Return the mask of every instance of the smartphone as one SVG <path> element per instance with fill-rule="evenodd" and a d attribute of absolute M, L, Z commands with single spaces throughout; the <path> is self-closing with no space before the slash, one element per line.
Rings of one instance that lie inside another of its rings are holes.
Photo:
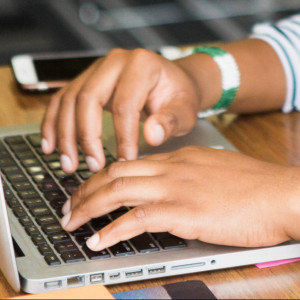
<path fill-rule="evenodd" d="M 78 75 L 94 62 L 98 58 L 105 56 L 105 53 L 93 52 L 76 52 L 70 53 L 34 54 L 26 54 L 16 55 L 11 58 L 11 64 L 15 78 L 20 88 L 23 90 L 31 92 L 45 92 L 55 90 L 61 88 Z"/>

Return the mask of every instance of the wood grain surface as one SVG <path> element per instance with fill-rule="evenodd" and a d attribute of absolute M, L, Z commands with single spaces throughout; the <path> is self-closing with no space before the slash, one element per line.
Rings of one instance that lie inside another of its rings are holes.
<path fill-rule="evenodd" d="M 186 280 L 203 280 L 217 298 L 238 299 L 243 298 L 254 299 L 265 299 L 269 298 L 284 299 L 295 299 L 300 298 L 300 262 L 261 270 L 252 265 L 244 267 L 172 277 L 148 281 L 120 284 L 107 287 L 113 293 L 154 286 Z M 241 116 L 229 115 L 211 118 L 212 122 L 238 150 L 253 157 L 267 161 L 287 165 L 300 165 L 300 113 L 283 114 L 279 112 L 273 113 Z M 0 67 L 0 126 L 41 122 L 50 95 L 31 95 L 22 93 L 16 85 L 10 67 Z M 16 295 L 0 271 L 0 298 L 12 297 Z"/>

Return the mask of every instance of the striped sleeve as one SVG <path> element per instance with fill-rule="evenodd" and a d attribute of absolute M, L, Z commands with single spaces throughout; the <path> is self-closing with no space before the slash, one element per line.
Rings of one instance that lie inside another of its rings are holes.
<path fill-rule="evenodd" d="M 256 38 L 261 39 L 270 44 L 277 54 L 283 66 L 285 74 L 287 87 L 286 96 L 282 111 L 286 113 L 296 110 L 300 111 L 300 13 L 289 18 L 281 20 L 275 24 L 269 23 L 262 23 L 254 26 L 250 38 Z"/>

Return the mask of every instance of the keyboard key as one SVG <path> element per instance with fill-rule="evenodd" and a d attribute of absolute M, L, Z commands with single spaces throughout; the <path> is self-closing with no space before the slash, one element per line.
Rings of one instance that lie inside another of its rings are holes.
<path fill-rule="evenodd" d="M 183 239 L 182 239 L 175 237 L 170 237 L 172 238 L 167 238 L 161 239 L 160 238 L 159 243 L 164 250 L 176 249 L 181 248 L 185 248 L 187 246 Z"/>
<path fill-rule="evenodd" d="M 16 165 L 15 161 L 11 158 L 10 157 L 8 158 L 0 158 L 0 167 L 2 168 L 8 166 L 12 166 Z"/>
<path fill-rule="evenodd" d="M 67 186 L 65 189 L 68 194 L 71 195 L 77 190 L 78 186 Z"/>
<path fill-rule="evenodd" d="M 7 175 L 11 174 L 22 173 L 22 172 L 18 166 L 16 165 L 12 165 L 10 166 L 2 167 L 2 169 L 1 169 L 4 174 Z"/>
<path fill-rule="evenodd" d="M 53 191 L 55 190 L 59 190 L 59 187 L 53 179 L 49 179 L 49 181 L 39 183 L 38 185 L 39 189 L 43 192 Z"/>
<path fill-rule="evenodd" d="M 84 180 L 86 180 L 90 178 L 90 177 L 94 175 L 94 173 L 90 171 L 82 171 L 78 172 L 79 176 Z"/>
<path fill-rule="evenodd" d="M 25 143 L 14 144 L 10 145 L 10 147 L 14 153 L 17 153 L 30 151 L 30 147 L 24 142 Z"/>
<path fill-rule="evenodd" d="M 86 255 L 87 255 L 89 259 L 93 260 L 100 259 L 110 258 L 111 256 L 107 250 L 106 249 L 99 251 L 93 251 L 89 249 L 85 244 L 82 248 L 82 249 Z"/>
<path fill-rule="evenodd" d="M 53 251 L 49 245 L 45 244 L 38 246 L 38 249 L 40 253 L 44 256 L 48 254 L 53 254 Z"/>
<path fill-rule="evenodd" d="M 114 256 L 122 256 L 131 255 L 135 254 L 134 250 L 132 248 L 127 242 L 123 241 L 109 248 Z"/>
<path fill-rule="evenodd" d="M 56 224 L 43 225 L 42 228 L 43 232 L 48 235 L 50 234 L 62 232 L 63 230 L 60 224 L 58 223 Z"/>
<path fill-rule="evenodd" d="M 35 225 L 28 225 L 30 226 L 25 226 L 25 229 L 28 235 L 31 236 L 35 235 L 40 234 L 40 233 L 38 229 Z"/>
<path fill-rule="evenodd" d="M 61 254 L 61 256 L 65 263 L 73 263 L 78 262 L 85 261 L 85 259 L 82 253 L 78 251 L 72 251 L 70 252 L 65 252 Z"/>
<path fill-rule="evenodd" d="M 0 148 L 0 158 L 10 158 L 11 156 L 7 150 L 5 149 Z"/>
<path fill-rule="evenodd" d="M 30 210 L 31 214 L 35 217 L 40 216 L 47 215 L 51 214 L 51 212 L 49 208 L 45 206 L 40 206 L 42 207 L 34 207 L 30 208 Z"/>
<path fill-rule="evenodd" d="M 59 190 L 54 190 L 56 191 L 49 191 L 44 193 L 45 198 L 49 201 L 58 199 L 61 200 L 66 200 L 67 198 L 63 192 Z"/>
<path fill-rule="evenodd" d="M 45 174 L 46 171 L 43 166 L 32 166 L 27 168 L 28 173 L 32 176 L 34 176 L 38 174 Z"/>
<path fill-rule="evenodd" d="M 33 225 L 33 221 L 31 219 L 28 215 L 22 217 L 21 218 L 20 216 L 19 221 L 23 227 L 24 226 Z"/>
<path fill-rule="evenodd" d="M 22 160 L 22 164 L 24 167 L 39 166 L 40 164 L 39 160 L 35 158 L 29 158 Z"/>
<path fill-rule="evenodd" d="M 50 204 L 53 209 L 57 211 L 59 211 L 63 208 L 62 207 L 66 201 L 65 199 L 57 199 L 50 201 Z"/>
<path fill-rule="evenodd" d="M 61 253 L 73 251 L 78 251 L 78 247 L 76 246 L 74 242 L 70 241 L 68 242 L 59 243 L 55 244 L 55 248 L 57 251 L 57 252 L 61 254 Z"/>
<path fill-rule="evenodd" d="M 84 235 L 76 236 L 76 242 L 81 246 L 85 245 L 87 240 L 92 236 L 92 234 L 90 235 Z"/>
<path fill-rule="evenodd" d="M 34 181 L 37 183 L 39 183 L 53 181 L 53 179 L 49 173 L 42 173 L 44 174 L 39 174 L 32 176 Z"/>
<path fill-rule="evenodd" d="M 74 176 L 68 176 L 70 177 L 66 177 L 60 180 L 60 184 L 64 187 L 73 186 L 78 186 L 80 183 L 78 179 Z"/>
<path fill-rule="evenodd" d="M 8 198 L 10 199 L 6 199 L 6 201 L 9 207 L 13 209 L 13 208 L 20 207 L 21 207 L 21 205 L 19 201 L 15 198 Z"/>
<path fill-rule="evenodd" d="M 25 159 L 35 158 L 35 155 L 30 151 L 24 151 L 26 152 L 21 152 L 15 153 L 15 154 L 20 161 L 24 160 Z"/>
<path fill-rule="evenodd" d="M 57 256 L 54 254 L 47 254 L 46 256 L 45 254 L 45 259 L 48 264 L 52 266 L 56 265 L 60 265 L 61 263 Z"/>
<path fill-rule="evenodd" d="M 36 217 L 36 222 L 37 220 L 38 224 L 42 226 L 42 225 L 46 225 L 53 224 L 58 222 L 57 218 L 53 215 L 46 215 L 44 216 L 40 216 Z"/>
<path fill-rule="evenodd" d="M 61 233 L 56 233 L 48 235 L 49 240 L 54 244 L 64 242 L 71 241 L 71 239 L 68 233 L 64 232 L 59 232 Z"/>
<path fill-rule="evenodd" d="M 152 233 L 153 237 L 157 240 L 164 238 L 170 238 L 174 236 L 167 232 L 159 232 L 157 233 Z"/>
<path fill-rule="evenodd" d="M 26 136 L 28 140 L 33 147 L 40 147 L 41 145 L 41 134 L 39 133 L 35 133 L 37 134 L 31 134 Z"/>
<path fill-rule="evenodd" d="M 42 158 L 46 163 L 51 162 L 58 161 L 59 163 L 60 159 L 60 158 L 58 153 L 51 153 L 53 154 L 43 155 L 42 154 Z"/>
<path fill-rule="evenodd" d="M 37 198 L 39 197 L 39 196 L 38 192 L 36 190 L 32 189 L 28 190 L 19 191 L 18 194 L 19 195 L 21 199 Z"/>
<path fill-rule="evenodd" d="M 35 245 L 40 245 L 45 244 L 47 243 L 44 237 L 40 234 L 37 234 L 32 236 L 32 241 L 33 241 Z"/>
<path fill-rule="evenodd" d="M 34 198 L 32 199 L 28 199 L 24 200 L 24 204 L 25 204 L 27 208 L 38 207 L 44 206 L 44 201 L 42 199 L 38 198 Z"/>
<path fill-rule="evenodd" d="M 25 142 L 22 136 L 18 135 L 19 136 L 12 136 L 4 138 L 4 140 L 7 144 L 11 145 L 16 144 L 24 144 Z"/>
<path fill-rule="evenodd" d="M 4 195 L 6 200 L 9 199 L 13 198 L 15 197 L 11 189 L 7 186 L 5 186 L 4 189 Z"/>
<path fill-rule="evenodd" d="M 12 174 L 8 175 L 7 177 L 8 179 L 12 184 L 16 182 L 26 181 L 27 179 L 25 175 L 21 172 L 20 173 Z"/>
<path fill-rule="evenodd" d="M 111 223 L 111 220 L 106 216 L 102 216 L 104 217 L 100 217 L 98 218 L 92 219 L 91 224 L 93 228 L 97 231 L 98 231 L 105 227 L 106 226 Z"/>
<path fill-rule="evenodd" d="M 54 162 L 50 162 L 49 161 L 48 166 L 51 170 L 57 170 L 61 169 L 61 165 L 59 161 L 52 161 Z"/>
<path fill-rule="evenodd" d="M 87 236 L 91 236 L 93 233 L 93 232 L 87 224 L 86 224 L 84 225 L 83 225 L 76 230 L 72 232 L 71 231 L 71 235 L 76 236 L 74 237 L 83 235 Z"/>
<path fill-rule="evenodd" d="M 151 237 L 146 233 L 143 234 L 138 236 L 137 236 L 131 239 L 130 241 L 137 251 L 141 253 L 147 253 L 152 252 L 159 251 L 159 248 Z"/>
<path fill-rule="evenodd" d="M 28 190 L 33 188 L 32 184 L 27 179 L 26 181 L 22 181 L 13 183 L 13 186 L 16 191 Z"/>
<path fill-rule="evenodd" d="M 26 214 L 28 213 L 24 210 L 25 209 L 21 207 L 17 207 L 13 209 L 13 214 L 14 212 L 15 216 L 19 218 L 20 217 L 28 215 Z"/>

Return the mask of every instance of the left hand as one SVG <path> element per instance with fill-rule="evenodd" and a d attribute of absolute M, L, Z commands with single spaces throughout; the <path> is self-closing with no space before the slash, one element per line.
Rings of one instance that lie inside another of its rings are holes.
<path fill-rule="evenodd" d="M 167 232 L 185 239 L 198 239 L 205 242 L 217 244 L 248 247 L 267 246 L 281 243 L 291 238 L 287 229 L 291 222 L 296 222 L 289 213 L 288 204 L 299 198 L 296 194 L 298 183 L 295 176 L 296 169 L 263 162 L 235 152 L 191 146 L 174 152 L 150 156 L 139 160 L 113 163 L 108 168 L 101 171 L 80 186 L 63 208 L 65 215 L 62 221 L 62 225 L 66 231 L 72 231 L 92 219 L 106 214 L 122 206 L 129 206 L 134 208 L 95 234 L 87 243 L 92 250 L 100 250 L 145 232 Z M 299 217 L 296 223 L 300 224 Z"/>

